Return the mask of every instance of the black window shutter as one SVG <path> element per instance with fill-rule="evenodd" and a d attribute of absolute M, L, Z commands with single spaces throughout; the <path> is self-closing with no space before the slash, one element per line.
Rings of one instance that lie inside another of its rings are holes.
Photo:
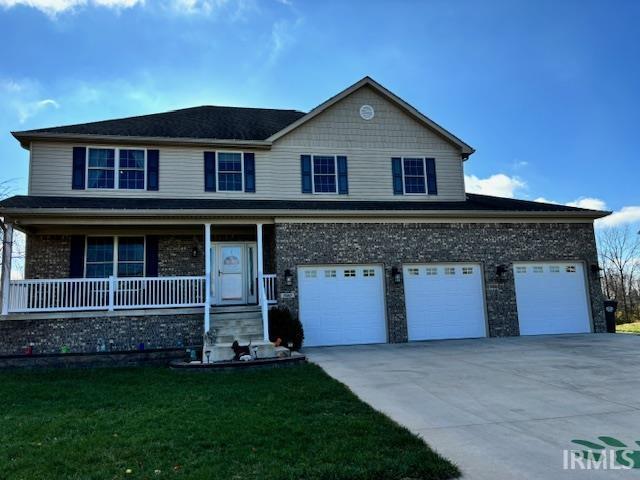
<path fill-rule="evenodd" d="M 72 189 L 85 189 L 85 182 L 86 160 L 86 147 L 73 147 L 73 158 L 72 181 Z"/>
<path fill-rule="evenodd" d="M 158 277 L 158 236 L 151 235 L 147 235 L 145 247 L 146 247 L 145 254 L 145 268 L 146 270 L 145 275 L 148 277 Z"/>
<path fill-rule="evenodd" d="M 71 236 L 70 247 L 70 265 L 69 278 L 83 278 L 84 274 L 85 241 L 85 236 L 81 235 Z"/>
<path fill-rule="evenodd" d="M 348 194 L 348 179 L 347 156 L 337 156 L 338 182 L 338 194 Z"/>
<path fill-rule="evenodd" d="M 311 155 L 301 155 L 301 175 L 302 189 L 302 193 L 312 193 L 312 183 L 311 160 Z"/>
<path fill-rule="evenodd" d="M 255 193 L 256 190 L 255 185 L 255 157 L 254 153 L 244 153 L 244 180 L 245 192 Z"/>
<path fill-rule="evenodd" d="M 437 195 L 437 184 L 435 162 L 435 158 L 426 158 L 425 161 L 426 166 L 427 186 L 427 193 L 430 195 Z"/>
<path fill-rule="evenodd" d="M 394 195 L 403 195 L 403 184 L 402 171 L 401 158 L 396 157 L 391 159 L 392 163 L 393 188 Z"/>
<path fill-rule="evenodd" d="M 151 191 L 155 191 L 159 190 L 159 150 L 147 150 L 147 190 Z"/>
<path fill-rule="evenodd" d="M 215 152 L 204 152 L 204 163 L 205 185 L 205 191 L 214 192 L 216 191 L 216 171 Z"/>

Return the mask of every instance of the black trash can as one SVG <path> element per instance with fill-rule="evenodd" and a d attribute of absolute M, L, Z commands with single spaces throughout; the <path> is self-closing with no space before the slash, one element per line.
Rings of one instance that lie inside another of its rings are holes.
<path fill-rule="evenodd" d="M 617 308 L 617 301 L 610 300 L 606 300 L 604 303 L 605 311 L 606 331 L 609 333 L 616 333 L 616 324 L 615 315 Z"/>

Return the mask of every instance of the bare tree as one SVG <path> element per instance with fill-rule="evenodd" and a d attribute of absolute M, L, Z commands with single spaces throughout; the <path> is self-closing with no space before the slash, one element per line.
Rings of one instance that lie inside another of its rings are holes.
<path fill-rule="evenodd" d="M 14 232 L 12 255 L 12 260 L 14 262 L 14 270 L 18 270 L 22 269 L 24 260 L 24 236 L 19 232 Z M 0 199 L 3 199 L 9 196 L 14 191 L 14 180 L 13 179 L 0 181 Z M 4 218 L 0 216 L 0 271 L 1 271 L 3 259 L 2 252 L 4 248 L 4 237 L 6 229 Z"/>
<path fill-rule="evenodd" d="M 619 302 L 620 306 L 619 311 L 623 322 L 630 322 L 640 319 L 638 308 L 640 304 L 639 292 L 640 274 L 640 237 L 635 230 L 627 226 L 623 228 L 611 228 L 600 231 L 598 237 L 600 259 L 603 270 L 602 284 L 606 296 Z"/>

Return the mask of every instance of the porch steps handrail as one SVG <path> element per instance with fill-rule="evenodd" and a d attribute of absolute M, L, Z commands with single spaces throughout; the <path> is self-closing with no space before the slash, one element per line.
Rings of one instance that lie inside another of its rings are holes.
<path fill-rule="evenodd" d="M 276 288 L 277 274 L 263 274 L 264 285 L 266 293 L 267 302 L 270 304 L 277 304 L 277 292 Z"/>

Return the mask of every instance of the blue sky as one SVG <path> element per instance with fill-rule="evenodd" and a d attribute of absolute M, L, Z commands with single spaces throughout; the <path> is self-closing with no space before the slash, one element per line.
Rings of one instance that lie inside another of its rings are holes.
<path fill-rule="evenodd" d="M 640 120 L 640 2 L 634 1 L 426 1 L 372 2 L 271 0 L 0 0 L 0 179 L 15 179 L 15 193 L 25 193 L 28 170 L 27 154 L 10 135 L 9 131 L 127 116 L 204 104 L 310 109 L 367 74 L 478 149 L 466 164 L 467 186 L 472 191 L 606 208 L 617 211 L 610 224 L 640 222 L 640 167 L 633 150 Z"/>

